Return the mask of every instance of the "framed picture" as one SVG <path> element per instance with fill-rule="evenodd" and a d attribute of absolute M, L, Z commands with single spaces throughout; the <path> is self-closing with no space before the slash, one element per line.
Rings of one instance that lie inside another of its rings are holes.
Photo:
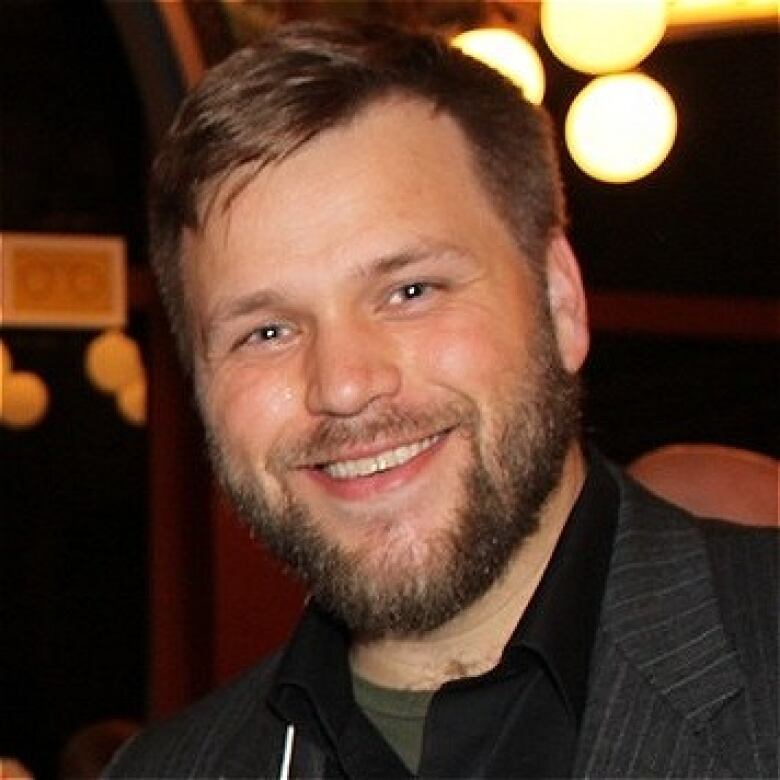
<path fill-rule="evenodd" d="M 126 243 L 121 237 L 8 233 L 0 233 L 0 325 L 4 327 L 45 328 L 93 328 L 124 327 L 127 318 Z"/>

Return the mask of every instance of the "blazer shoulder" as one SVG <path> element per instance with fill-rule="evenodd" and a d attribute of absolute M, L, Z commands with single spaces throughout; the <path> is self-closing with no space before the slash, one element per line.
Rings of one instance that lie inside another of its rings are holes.
<path fill-rule="evenodd" d="M 694 518 L 704 539 L 712 571 L 712 577 L 725 624 L 735 641 L 748 669 L 756 669 L 756 653 L 763 648 L 767 659 L 777 662 L 778 628 L 780 617 L 780 530 L 769 527 L 751 527 L 718 520 Z"/>
<path fill-rule="evenodd" d="M 653 495 L 617 468 L 612 471 L 621 493 L 618 524 L 602 610 L 602 618 L 591 664 L 588 704 L 584 718 L 579 763 L 580 775 L 601 777 L 658 776 L 700 777 L 704 776 L 775 777 L 777 764 L 777 533 L 771 529 L 749 528 L 717 520 L 701 519 Z"/>
<path fill-rule="evenodd" d="M 158 778 L 189 777 L 207 777 L 210 773 L 210 765 L 241 732 L 263 716 L 267 694 L 271 687 L 281 656 L 280 651 L 260 662 L 238 677 L 172 717 L 151 725 L 120 749 L 103 775 L 107 778 L 153 777 Z"/>
<path fill-rule="evenodd" d="M 692 526 L 707 540 L 708 545 L 715 547 L 741 544 L 769 549 L 777 545 L 780 534 L 780 526 L 776 527 L 761 525 L 752 526 L 720 518 L 695 515 L 681 506 L 672 503 L 652 492 L 615 464 L 607 461 L 607 466 L 619 488 L 621 516 L 626 513 L 632 515 L 632 526 L 638 522 L 652 530 L 673 526 L 681 527 Z"/>
<path fill-rule="evenodd" d="M 763 614 L 763 622 L 776 632 L 778 619 L 778 571 L 780 567 L 780 529 L 766 526 L 750 526 L 716 518 L 695 516 L 681 507 L 672 504 L 652 493 L 614 465 L 611 470 L 620 490 L 620 514 L 619 535 L 628 541 L 626 546 L 637 560 L 652 560 L 655 554 L 696 553 L 698 560 L 707 567 L 711 584 L 726 622 L 733 625 L 732 616 L 743 612 L 748 604 Z"/>
<path fill-rule="evenodd" d="M 671 567 L 664 570 L 663 580 L 684 584 L 687 576 L 689 593 L 698 592 L 691 580 L 706 571 L 708 586 L 717 606 L 717 615 L 747 677 L 768 691 L 777 691 L 780 602 L 780 530 L 765 526 L 750 526 L 721 519 L 696 516 L 655 496 L 628 476 L 617 474 L 617 479 L 621 489 L 621 510 L 629 521 L 623 528 L 638 530 L 637 538 L 629 541 L 634 559 L 648 562 L 678 559 L 680 572 Z M 706 592 L 699 587 L 697 599 L 703 601 Z M 774 723 L 778 717 L 774 706 Z"/>
<path fill-rule="evenodd" d="M 780 557 L 780 528 L 763 526 L 749 526 L 718 519 L 694 517 L 693 521 L 700 531 L 705 541 L 713 567 L 720 578 L 730 581 L 736 586 L 741 582 L 755 582 L 770 585 L 777 582 Z"/>
<path fill-rule="evenodd" d="M 653 493 L 617 467 L 609 464 L 620 491 L 620 512 L 631 516 L 631 528 L 650 533 L 680 530 L 702 541 L 716 582 L 736 585 L 756 582 L 770 585 L 777 583 L 780 554 L 780 527 L 752 526 L 714 517 L 703 517 L 694 515 L 682 507 L 672 504 Z"/>

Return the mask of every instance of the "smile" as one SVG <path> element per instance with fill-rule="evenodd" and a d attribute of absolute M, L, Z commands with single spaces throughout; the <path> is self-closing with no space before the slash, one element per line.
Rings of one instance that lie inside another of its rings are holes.
<path fill-rule="evenodd" d="M 413 443 L 384 451 L 373 456 L 352 460 L 338 461 L 326 464 L 321 468 L 331 479 L 343 480 L 374 475 L 403 465 L 432 447 L 441 438 L 441 434 L 436 434 Z"/>

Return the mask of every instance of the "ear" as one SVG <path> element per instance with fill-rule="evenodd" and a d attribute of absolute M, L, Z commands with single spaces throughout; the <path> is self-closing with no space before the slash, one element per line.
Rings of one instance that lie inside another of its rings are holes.
<path fill-rule="evenodd" d="M 546 258 L 547 276 L 547 291 L 550 310 L 563 366 L 571 373 L 578 371 L 585 359 L 589 346 L 589 336 L 587 310 L 587 305 L 578 262 L 564 234 L 556 232 L 549 245 Z"/>

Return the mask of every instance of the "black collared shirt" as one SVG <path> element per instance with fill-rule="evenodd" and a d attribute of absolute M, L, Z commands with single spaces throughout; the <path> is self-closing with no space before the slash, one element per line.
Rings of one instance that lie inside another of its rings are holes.
<path fill-rule="evenodd" d="M 570 776 L 586 697 L 590 654 L 597 626 L 618 512 L 618 489 L 598 455 L 591 453 L 587 478 L 540 584 L 510 640 L 498 665 L 486 675 L 448 682 L 434 694 L 426 717 L 419 777 L 509 777 L 546 778 Z M 320 744 L 328 757 L 327 775 L 331 777 L 370 778 L 407 778 L 413 776 L 354 702 L 348 658 L 348 638 L 342 627 L 312 603 L 286 652 L 269 703 L 302 734 Z"/>

